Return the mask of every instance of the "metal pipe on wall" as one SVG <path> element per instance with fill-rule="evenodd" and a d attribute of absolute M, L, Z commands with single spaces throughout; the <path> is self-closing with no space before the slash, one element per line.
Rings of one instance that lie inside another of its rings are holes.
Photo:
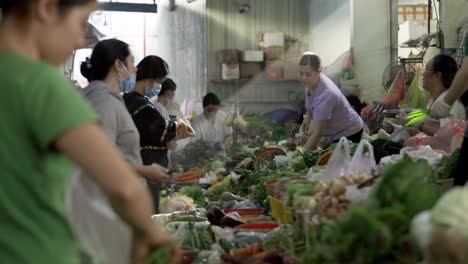
<path fill-rule="evenodd" d="M 399 28 L 398 19 L 398 0 L 391 0 L 389 1 L 390 7 L 390 46 L 391 50 L 390 55 L 390 62 L 388 63 L 392 63 L 398 61 L 398 32 Z"/>

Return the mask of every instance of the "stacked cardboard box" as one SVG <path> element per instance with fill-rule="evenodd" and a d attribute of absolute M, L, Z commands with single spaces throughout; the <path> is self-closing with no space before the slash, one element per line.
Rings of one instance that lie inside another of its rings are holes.
<path fill-rule="evenodd" d="M 280 32 L 266 32 L 257 34 L 257 37 L 259 41 L 259 45 L 263 50 L 265 54 L 265 68 L 263 74 L 264 79 L 271 80 L 283 80 L 283 73 L 285 53 L 285 38 L 284 33 Z"/>
<path fill-rule="evenodd" d="M 261 77 L 262 71 L 262 64 L 264 60 L 264 55 L 263 51 L 259 50 L 244 50 L 241 55 L 240 74 L 241 78 L 246 79 L 257 78 Z"/>
<path fill-rule="evenodd" d="M 240 69 L 239 65 L 240 59 L 240 54 L 239 50 L 233 49 L 227 49 L 223 50 L 219 50 L 217 54 L 218 61 L 221 65 L 221 76 L 223 80 L 228 80 L 239 79 L 240 77 Z"/>

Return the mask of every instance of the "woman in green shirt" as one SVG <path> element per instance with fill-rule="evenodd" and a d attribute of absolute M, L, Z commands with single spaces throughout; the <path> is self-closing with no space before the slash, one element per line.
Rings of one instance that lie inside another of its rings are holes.
<path fill-rule="evenodd" d="M 68 180 L 74 163 L 78 165 L 97 182 L 120 217 L 131 226 L 133 233 L 134 259 L 137 264 L 146 256 L 151 248 L 157 248 L 170 242 L 169 237 L 151 222 L 152 205 L 149 194 L 138 180 L 135 172 L 122 158 L 104 132 L 96 123 L 96 114 L 58 69 L 75 48 L 80 47 L 84 36 L 83 30 L 89 15 L 96 7 L 96 0 L 1 0 L 0 5 L 0 78 L 2 94 L 0 98 L 0 192 L 0 259 L 2 263 L 79 263 L 78 250 L 65 215 L 65 199 Z"/>

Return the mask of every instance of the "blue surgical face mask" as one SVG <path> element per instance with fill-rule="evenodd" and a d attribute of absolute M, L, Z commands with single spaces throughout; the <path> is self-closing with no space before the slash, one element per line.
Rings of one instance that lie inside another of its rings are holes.
<path fill-rule="evenodd" d="M 153 87 L 147 87 L 145 90 L 145 95 L 146 97 L 151 98 L 158 95 L 160 91 L 161 87 L 160 84 L 156 83 Z"/>
<path fill-rule="evenodd" d="M 128 79 L 124 79 L 120 78 L 119 82 L 120 82 L 121 91 L 124 93 L 127 93 L 131 91 L 135 87 L 136 81 L 136 76 L 135 74 L 131 74 L 125 66 L 124 65 L 124 69 L 127 71 L 128 77 L 129 75 Z"/>

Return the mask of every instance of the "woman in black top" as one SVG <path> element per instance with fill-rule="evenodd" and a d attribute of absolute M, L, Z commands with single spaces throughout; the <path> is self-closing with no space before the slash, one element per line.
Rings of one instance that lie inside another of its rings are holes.
<path fill-rule="evenodd" d="M 149 98 L 155 96 L 159 91 L 159 86 L 166 78 L 168 74 L 168 64 L 158 56 L 147 56 L 137 66 L 137 81 L 133 91 L 124 95 L 124 100 L 127 108 L 131 115 L 140 135 L 140 148 L 142 160 L 144 165 L 158 164 L 166 168 L 168 164 L 167 152 L 169 148 L 175 148 L 176 129 L 186 124 L 180 120 L 172 121 L 168 121 L 155 109 L 154 105 L 150 102 Z M 159 200 L 160 184 L 148 181 L 153 197 L 156 213 L 159 209 Z"/>

